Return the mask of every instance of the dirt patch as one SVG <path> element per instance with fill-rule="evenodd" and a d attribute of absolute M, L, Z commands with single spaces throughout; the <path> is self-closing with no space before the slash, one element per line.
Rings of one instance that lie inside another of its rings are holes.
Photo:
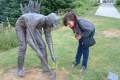
<path fill-rule="evenodd" d="M 57 70 L 56 72 L 57 78 L 56 76 L 57 79 L 55 80 L 66 80 L 67 76 L 68 76 L 69 72 L 65 70 Z"/>
<path fill-rule="evenodd" d="M 13 69 L 8 71 L 4 73 L 3 72 L 2 78 L 0 80 L 50 80 L 50 75 L 47 73 L 43 73 L 42 70 L 36 69 L 26 70 L 25 75 L 23 78 L 19 78 L 16 74 L 16 69 Z M 56 77 L 57 79 L 55 80 L 65 80 L 67 75 L 67 71 L 63 70 L 56 70 Z"/>
<path fill-rule="evenodd" d="M 21 78 L 19 78 L 16 74 L 16 69 L 12 69 L 14 70 L 9 70 L 9 71 L 3 74 L 3 76 L 2 80 L 50 80 L 50 78 L 48 74 L 42 73 L 43 72 L 37 69 L 35 69 L 27 70 L 25 73 L 25 77 Z"/>
<path fill-rule="evenodd" d="M 104 36 L 109 38 L 120 37 L 120 30 L 116 29 L 111 29 L 103 31 L 102 32 L 102 33 Z"/>

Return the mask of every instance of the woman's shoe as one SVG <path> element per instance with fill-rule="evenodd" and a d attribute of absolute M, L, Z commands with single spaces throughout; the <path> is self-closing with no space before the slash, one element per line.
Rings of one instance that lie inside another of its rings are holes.
<path fill-rule="evenodd" d="M 87 70 L 85 66 L 82 66 L 81 70 L 79 71 L 82 72 L 86 72 L 86 70 Z"/>
<path fill-rule="evenodd" d="M 73 61 L 72 67 L 75 67 L 79 65 L 80 64 L 78 64 L 74 62 Z"/>

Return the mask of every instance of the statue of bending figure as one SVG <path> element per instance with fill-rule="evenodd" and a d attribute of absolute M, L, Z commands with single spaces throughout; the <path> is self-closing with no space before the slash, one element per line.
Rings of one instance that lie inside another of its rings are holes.
<path fill-rule="evenodd" d="M 44 31 L 45 36 L 47 44 L 48 44 L 48 47 L 50 51 L 51 55 L 53 61 L 56 62 L 54 54 L 53 45 L 51 34 L 51 30 L 54 26 L 58 24 L 59 18 L 55 13 L 52 13 L 46 16 L 45 16 L 41 14 L 39 14 L 39 10 L 40 4 L 39 6 L 38 2 L 34 2 L 30 0 L 28 5 L 23 8 L 22 4 L 21 7 L 22 14 L 18 19 L 16 22 L 16 31 L 19 43 L 19 47 L 18 62 L 18 68 L 17 72 L 18 76 L 23 77 L 24 75 L 24 70 L 23 65 L 24 67 L 24 60 L 27 46 L 27 42 L 37 54 L 41 61 L 42 67 L 44 72 L 45 71 L 49 71 L 51 74 L 52 72 L 49 67 L 48 62 L 47 56 L 46 47 L 45 43 L 42 37 L 42 31 Z"/>

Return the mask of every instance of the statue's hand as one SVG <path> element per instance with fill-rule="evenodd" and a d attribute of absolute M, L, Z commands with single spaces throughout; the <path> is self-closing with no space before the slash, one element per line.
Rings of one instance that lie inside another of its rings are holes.
<path fill-rule="evenodd" d="M 51 57 L 53 62 L 56 63 L 56 58 L 53 54 Z"/>

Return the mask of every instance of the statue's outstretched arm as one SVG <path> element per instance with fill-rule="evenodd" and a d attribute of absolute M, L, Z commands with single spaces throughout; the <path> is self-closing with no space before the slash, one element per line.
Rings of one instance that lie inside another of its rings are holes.
<path fill-rule="evenodd" d="M 52 37 L 51 34 L 51 28 L 49 27 L 45 28 L 44 27 L 44 32 L 47 44 L 48 44 L 48 46 L 50 53 L 51 57 L 54 63 L 55 62 L 56 64 L 56 60 L 54 52 L 53 43 Z"/>

